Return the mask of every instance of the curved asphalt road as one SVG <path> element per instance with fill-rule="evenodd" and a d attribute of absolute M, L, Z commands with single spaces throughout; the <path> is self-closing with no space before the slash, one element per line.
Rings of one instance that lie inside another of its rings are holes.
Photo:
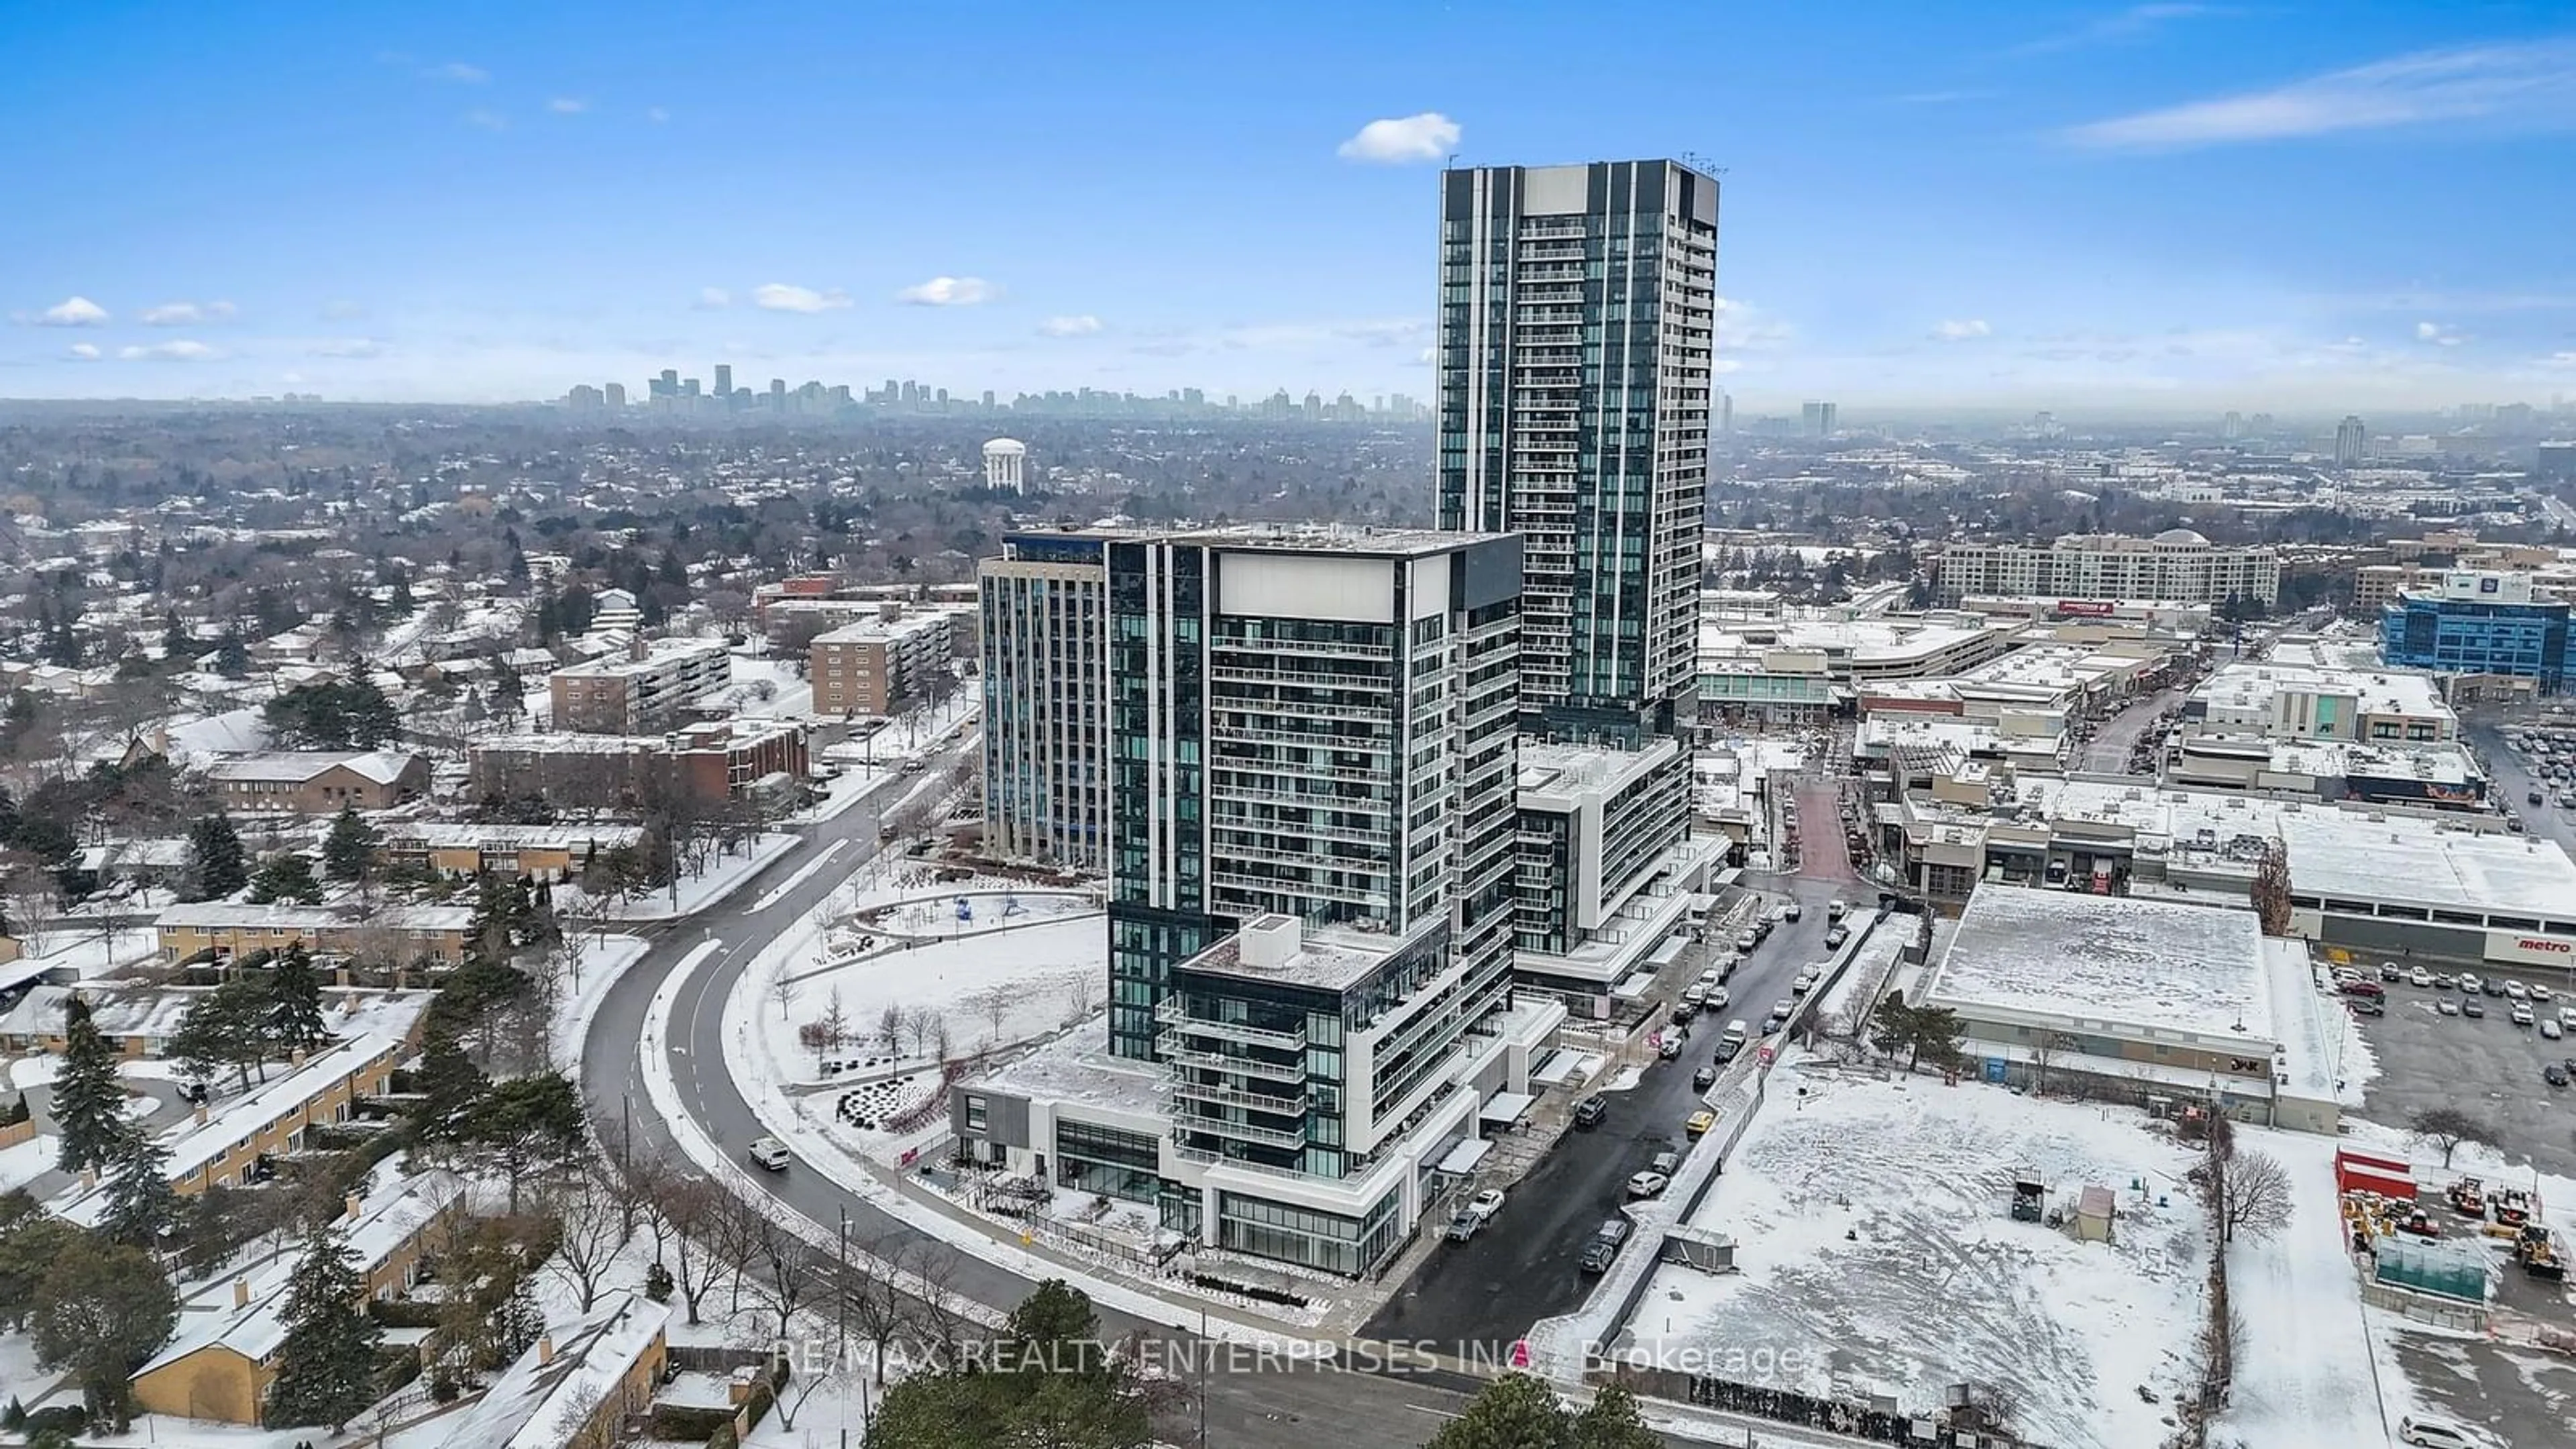
<path fill-rule="evenodd" d="M 642 1069 L 642 1030 L 652 996 L 693 950 L 711 937 L 723 947 L 695 970 L 672 1004 L 669 1062 L 684 1109 L 714 1142 L 731 1150 L 766 1132 L 725 1069 L 721 1028 L 725 997 L 759 951 L 802 919 L 878 854 L 879 806 L 889 807 L 922 778 L 936 778 L 963 749 L 943 752 L 921 776 L 893 776 L 834 819 L 804 829 L 805 842 L 742 883 L 724 902 L 698 915 L 640 932 L 653 944 L 603 999 L 587 1031 L 581 1063 L 582 1089 L 604 1138 L 621 1124 L 636 1152 L 659 1153 L 676 1165 L 690 1160 L 649 1104 Z M 1322 1438 L 1349 1449 L 1413 1449 L 1462 1408 L 1466 1397 L 1435 1378 L 1288 1369 L 1275 1362 L 1217 1374 L 1207 1386 L 1205 1443 L 1272 1449 L 1310 1449 Z M 828 1232 L 846 1215 L 853 1248 L 920 1250 L 940 1243 L 808 1165 L 753 1179 L 779 1203 Z M 960 1252 L 946 1281 L 950 1290 L 1006 1312 L 1035 1286 L 1010 1270 Z M 1103 1308 L 1102 1331 L 1113 1338 L 1136 1332 L 1186 1340 L 1182 1309 L 1170 1323 L 1150 1324 Z M 763 881 L 782 881 L 842 840 L 848 843 L 833 861 L 763 908 Z"/>

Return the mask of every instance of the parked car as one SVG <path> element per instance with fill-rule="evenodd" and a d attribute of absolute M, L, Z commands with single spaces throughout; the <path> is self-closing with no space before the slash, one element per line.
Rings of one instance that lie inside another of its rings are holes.
<path fill-rule="evenodd" d="M 1659 1058 L 1663 1060 L 1674 1060 L 1681 1056 L 1687 1033 L 1680 1031 L 1665 1033 L 1658 1045 Z"/>
<path fill-rule="evenodd" d="M 2543 1018 L 2538 1025 L 2539 1034 L 2545 1040 L 2560 1040 L 2564 1035 L 2564 1030 L 2555 1018 Z"/>
<path fill-rule="evenodd" d="M 1701 1004 L 1686 992 L 1683 997 L 1673 1005 L 1669 1014 L 1669 1019 L 1672 1024 L 1679 1025 L 1688 1024 L 1699 1012 Z"/>
<path fill-rule="evenodd" d="M 1849 929 L 1845 926 L 1838 923 L 1829 928 L 1824 938 L 1825 946 L 1830 949 L 1839 949 L 1849 938 Z"/>
<path fill-rule="evenodd" d="M 1761 938 L 1756 930 L 1748 928 L 1739 932 L 1735 940 L 1735 949 L 1741 953 L 1749 953 L 1758 947 Z"/>
<path fill-rule="evenodd" d="M 2385 1017 L 2386 1008 L 2383 1002 L 2376 998 L 2355 996 L 2346 998 L 2346 1004 L 2353 1014 L 2360 1016 Z"/>
<path fill-rule="evenodd" d="M 2434 985 L 2436 979 L 2426 966 L 2417 965 L 2411 972 L 2409 978 L 2411 985 L 2418 988 L 2427 988 Z"/>
<path fill-rule="evenodd" d="M 2397 1437 L 2404 1443 L 2423 1449 L 2497 1449 L 2495 1441 L 2484 1437 L 2473 1438 L 2469 1431 L 2446 1421 L 2410 1413 L 2401 1416 Z"/>
<path fill-rule="evenodd" d="M 1571 1120 L 1573 1127 L 1580 1129 L 1587 1129 L 1598 1125 L 1607 1117 L 1607 1101 L 1601 1096 L 1592 1096 L 1581 1101 L 1573 1112 Z"/>
<path fill-rule="evenodd" d="M 2500 998 L 2506 995 L 2506 983 L 2502 978 L 2486 977 L 2480 979 L 2480 990 L 2483 995 Z"/>
<path fill-rule="evenodd" d="M 2548 986 L 2538 983 L 2531 983 L 2528 988 L 2529 999 L 2536 1003 L 2546 1003 L 2553 1000 L 2554 994 Z"/>
<path fill-rule="evenodd" d="M 2462 1014 L 2462 1007 L 2460 1001 L 2456 999 L 2446 997 L 2436 1000 L 2436 1010 L 2439 1015 L 2450 1016 L 2457 1016 Z"/>
<path fill-rule="evenodd" d="M 1718 1067 L 1713 1063 L 1703 1065 L 1695 1070 L 1693 1077 L 1693 1086 L 1695 1090 L 1705 1090 L 1714 1085 L 1719 1074 Z"/>
<path fill-rule="evenodd" d="M 1717 1119 L 1716 1113 L 1712 1110 L 1704 1108 L 1695 1112 L 1686 1120 L 1684 1129 L 1687 1135 L 1697 1138 L 1712 1129 Z"/>
<path fill-rule="evenodd" d="M 2576 1028 L 2576 1003 L 2561 1005 L 2558 1010 L 2558 1019 L 2563 1027 Z"/>
<path fill-rule="evenodd" d="M 2467 1017 L 2482 1018 L 2487 1014 L 2483 1001 L 2472 997 L 2462 998 L 2461 1007 L 2462 1014 Z"/>
<path fill-rule="evenodd" d="M 1652 1198 L 1660 1195 L 1669 1184 L 1670 1178 L 1666 1174 L 1649 1171 L 1642 1171 L 1632 1175 L 1625 1186 L 1629 1198 Z"/>
<path fill-rule="evenodd" d="M 2530 994 L 2524 983 L 2516 979 L 2508 979 L 2503 982 L 2502 988 L 2504 995 L 2517 1000 L 2527 1000 Z"/>
<path fill-rule="evenodd" d="M 2530 805 L 2541 805 L 2545 803 L 2545 795 L 2540 790 L 2532 790 L 2527 792 L 2526 803 Z"/>
<path fill-rule="evenodd" d="M 1596 1229 L 1583 1250 L 1579 1260 L 1579 1266 L 1585 1273 L 1596 1274 L 1607 1272 L 1631 1230 L 1631 1225 L 1625 1217 L 1615 1217 L 1606 1220 Z"/>
<path fill-rule="evenodd" d="M 1671 1148 L 1656 1152 L 1649 1162 L 1645 1171 L 1662 1174 L 1669 1177 L 1677 1173 L 1681 1162 L 1681 1154 Z"/>
<path fill-rule="evenodd" d="M 2463 971 L 2456 978 L 2457 989 L 2464 993 L 2477 993 L 2481 985 L 2479 978 L 2473 973 Z"/>
<path fill-rule="evenodd" d="M 1845 915 L 1849 908 L 1848 903 L 1839 897 L 1828 901 L 1827 910 L 1828 919 L 1832 921 L 1840 921 Z"/>
<path fill-rule="evenodd" d="M 1721 1039 L 1714 1053 L 1714 1062 L 1721 1066 L 1732 1061 L 1741 1051 L 1745 1043 L 1741 1038 L 1726 1037 Z"/>
<path fill-rule="evenodd" d="M 777 1138 L 765 1136 L 754 1140 L 747 1149 L 750 1160 L 763 1169 L 774 1172 L 784 1171 L 790 1164 L 791 1157 L 787 1146 Z"/>
<path fill-rule="evenodd" d="M 2340 986 L 2342 993 L 2349 996 L 2370 998 L 2375 1000 L 2385 997 L 2385 989 L 2380 983 L 2364 979 L 2350 979 L 2342 982 Z"/>
<path fill-rule="evenodd" d="M 1703 1004 L 1705 1009 L 1712 1011 L 1726 1009 L 1731 1001 L 1731 993 L 1723 986 L 1718 986 L 1711 990 Z"/>
<path fill-rule="evenodd" d="M 2512 1006 L 2509 1014 L 2512 1023 L 2519 1026 L 2529 1026 L 2534 1024 L 2534 1013 L 2529 1005 L 2522 1003 L 2517 1003 Z"/>

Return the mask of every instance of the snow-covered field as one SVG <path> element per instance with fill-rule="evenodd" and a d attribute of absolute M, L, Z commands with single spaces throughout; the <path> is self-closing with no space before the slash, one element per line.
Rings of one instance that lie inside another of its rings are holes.
<path fill-rule="evenodd" d="M 953 1052 L 976 1053 L 1022 1043 L 1049 1033 L 1095 1009 L 1106 974 L 1106 932 L 1096 911 L 1049 915 L 1028 925 L 904 943 L 881 941 L 873 952 L 833 963 L 813 960 L 790 968 L 786 978 L 790 994 L 783 1012 L 773 987 L 764 996 L 761 1015 L 767 1048 L 792 1080 L 813 1080 L 817 1053 L 798 1038 L 799 1025 L 820 1020 L 835 997 L 855 1037 L 839 1056 L 878 1055 L 882 1044 L 868 1039 L 889 1007 L 936 1012 L 945 1020 Z"/>
<path fill-rule="evenodd" d="M 2135 1111 L 2030 1099 L 1990 1086 L 1785 1070 L 1692 1224 L 1735 1237 L 1738 1273 L 1718 1277 L 1675 1266 L 1658 1267 L 1615 1352 L 1824 1398 L 1891 1394 L 1907 1409 L 1937 1409 L 1945 1386 L 1964 1382 L 2001 1391 L 2016 1430 L 2060 1449 L 2153 1449 L 2169 1431 L 2166 1406 L 2187 1381 L 2205 1269 L 2206 1218 L 2180 1181 L 2196 1154 L 2140 1128 Z M 2063 1204 L 2088 1184 L 2111 1188 L 2119 1205 L 2113 1243 L 2092 1243 L 2007 1216 L 2015 1169 L 2034 1170 Z"/>

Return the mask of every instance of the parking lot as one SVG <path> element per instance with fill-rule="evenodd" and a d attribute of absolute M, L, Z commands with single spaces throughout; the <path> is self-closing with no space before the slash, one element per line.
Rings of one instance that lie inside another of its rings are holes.
<path fill-rule="evenodd" d="M 2437 1106 L 2457 1106 L 2494 1123 L 2507 1154 L 2527 1154 L 2545 1171 L 2576 1176 L 2576 1088 L 2554 1088 L 2543 1082 L 2544 1065 L 2576 1056 L 2576 1032 L 2558 1041 L 2544 1039 L 2535 1028 L 2511 1023 L 2508 998 L 2480 995 L 2484 1018 L 2438 1014 L 2436 1001 L 2465 999 L 2457 989 L 2419 988 L 2401 982 L 2387 985 L 2386 1016 L 2361 1018 L 2362 1033 L 2376 1057 L 2380 1075 L 2367 1086 L 2362 1115 L 2376 1121 L 2402 1126 L 2419 1111 Z M 2559 973 L 2521 973 L 2523 982 L 2544 984 L 2554 995 L 2535 1012 L 2554 1016 L 2560 1007 L 2576 1002 L 2576 984 Z"/>

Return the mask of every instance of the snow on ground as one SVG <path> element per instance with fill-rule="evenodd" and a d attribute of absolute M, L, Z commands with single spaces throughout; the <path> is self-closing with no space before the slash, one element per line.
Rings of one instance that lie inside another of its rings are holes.
<path fill-rule="evenodd" d="M 2240 1238 L 2230 1249 L 2230 1300 L 2247 1327 L 2238 1349 L 2231 1407 L 2216 1426 L 2218 1443 L 2231 1436 L 2264 1449 L 2347 1449 L 2384 1443 L 2397 1414 L 2408 1406 L 2404 1396 L 2385 1406 L 2356 1270 L 2344 1251 L 2333 1165 L 2338 1139 L 2311 1134 L 2239 1128 L 2239 1151 L 2259 1151 L 2279 1161 L 2292 1178 L 2293 1215 L 2286 1229 L 2264 1240 Z"/>
<path fill-rule="evenodd" d="M 1042 917 L 1026 926 L 909 943 L 876 938 L 865 953 L 826 957 L 830 940 L 853 945 L 849 937 L 818 937 L 813 948 L 746 976 L 727 1003 L 728 1031 L 756 1022 L 759 1045 L 782 1080 L 807 1082 L 823 1079 L 819 1052 L 799 1039 L 800 1026 L 820 1021 L 836 997 L 852 1038 L 831 1056 L 854 1063 L 885 1056 L 911 1061 L 924 1055 L 908 1037 L 891 1053 L 873 1035 L 887 1008 L 935 1011 L 947 1027 L 951 1052 L 962 1055 L 1008 1048 L 1048 1034 L 1095 1009 L 1105 970 L 1106 933 L 1097 913 L 1085 913 Z M 922 1092 L 937 1082 L 935 1069 L 916 1072 Z M 877 1074 L 865 1068 L 845 1073 L 854 1085 Z M 782 1009 L 776 982 L 783 972 L 788 997 Z M 876 1104 L 899 1112 L 907 1100 Z"/>
<path fill-rule="evenodd" d="M 794 659 L 786 657 L 756 658 L 737 653 L 731 656 L 729 684 L 714 697 L 720 702 L 731 704 L 738 713 L 749 716 L 789 719 L 813 718 L 812 685 L 798 673 Z"/>
<path fill-rule="evenodd" d="M 2204 1215 L 2179 1182 L 2195 1155 L 2138 1127 L 2135 1111 L 2031 1099 L 1979 1084 L 1944 1086 L 1925 1078 L 1887 1080 L 1808 1069 L 1791 1078 L 1806 1096 L 1774 1089 L 1692 1224 L 1736 1237 L 1738 1274 L 1715 1277 L 1672 1265 L 1658 1268 L 1616 1349 L 1662 1364 L 1825 1397 L 1889 1393 L 1910 1409 L 1937 1409 L 1941 1386 L 1961 1381 L 1998 1387 L 2017 1405 L 2012 1427 L 2060 1449 L 2150 1449 L 2166 1436 L 2165 1408 L 2141 1401 L 2141 1385 L 2168 1402 L 2185 1383 L 2202 1292 Z M 2016 1169 L 2036 1171 L 2061 1205 L 2089 1184 L 2111 1188 L 2120 1209 L 2112 1244 L 2090 1243 L 2006 1215 Z"/>
<path fill-rule="evenodd" d="M 675 893 L 668 885 L 612 906 L 609 918 L 621 921 L 654 921 L 692 915 L 724 899 L 756 873 L 798 846 L 801 838 L 786 833 L 768 833 L 755 837 L 748 852 L 714 858 L 702 875 L 680 880 Z"/>
<path fill-rule="evenodd" d="M 618 934 L 592 935 L 585 933 L 580 940 L 580 952 L 565 998 L 559 1003 L 550 1035 L 553 1060 L 568 1065 L 577 1061 L 590 1021 L 605 996 L 626 971 L 649 950 L 650 943 L 638 937 Z"/>
<path fill-rule="evenodd" d="M 93 926 L 80 927 L 76 939 L 74 929 L 57 929 L 25 942 L 29 953 L 20 965 L 25 969 L 42 968 L 46 973 L 65 972 L 83 980 L 109 975 L 158 955 L 157 933 L 147 924 L 119 928 L 111 939 L 96 934 Z"/>

